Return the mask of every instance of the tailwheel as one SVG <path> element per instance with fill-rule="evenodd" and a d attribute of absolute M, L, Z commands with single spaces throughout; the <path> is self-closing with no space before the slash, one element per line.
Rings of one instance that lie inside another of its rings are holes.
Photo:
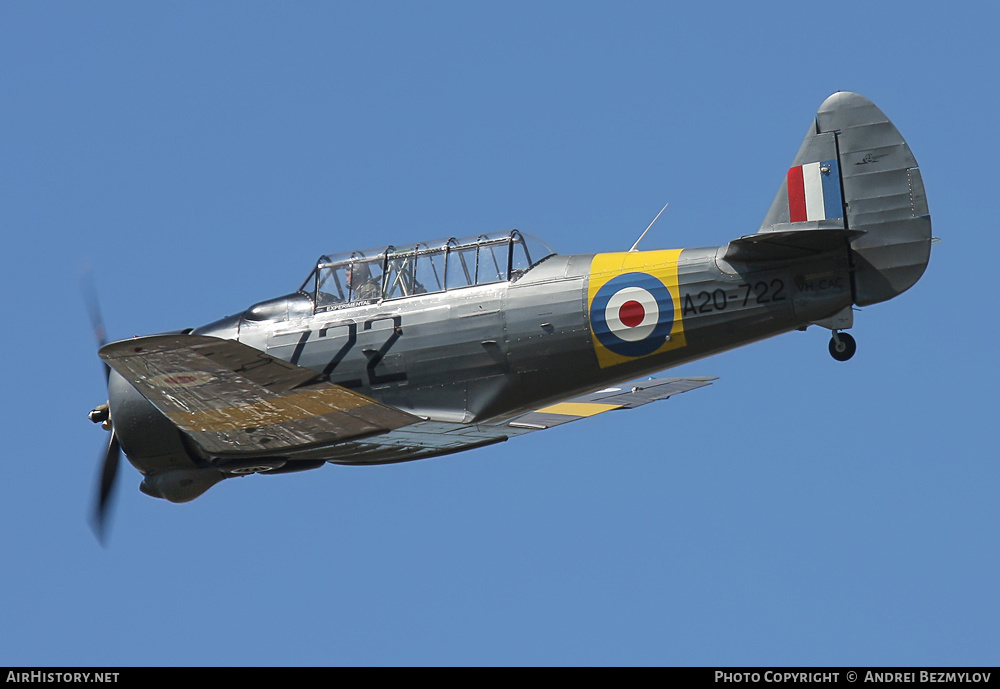
<path fill-rule="evenodd" d="M 832 357 L 838 361 L 846 361 L 853 357 L 856 351 L 857 347 L 855 340 L 849 333 L 839 332 L 835 330 L 829 344 L 829 350 Z"/>

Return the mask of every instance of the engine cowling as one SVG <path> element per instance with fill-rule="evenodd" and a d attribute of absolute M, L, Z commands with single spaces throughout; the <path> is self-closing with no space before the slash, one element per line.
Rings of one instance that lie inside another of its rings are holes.
<path fill-rule="evenodd" d="M 201 460 L 190 452 L 177 428 L 124 378 L 112 370 L 108 382 L 110 414 L 115 433 L 128 460 L 145 477 L 139 489 L 148 495 L 166 499 L 172 502 L 186 502 L 194 499 L 225 478 L 225 474 Z"/>

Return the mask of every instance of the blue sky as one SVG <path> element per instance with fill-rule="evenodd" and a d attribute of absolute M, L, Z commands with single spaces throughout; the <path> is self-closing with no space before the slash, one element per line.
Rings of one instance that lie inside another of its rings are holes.
<path fill-rule="evenodd" d="M 0 8 L 0 223 L 4 229 L 8 441 L 2 486 L 0 663 L 18 665 L 329 665 L 494 664 L 809 665 L 997 665 L 1000 659 L 998 458 L 995 443 L 998 333 L 992 271 L 998 98 L 994 31 L 1000 12 L 989 4 L 803 3 L 518 3 L 4 2 Z M 757 229 L 818 105 L 835 90 L 854 90 L 874 100 L 903 132 L 921 165 L 938 243 L 923 280 L 900 298 L 856 314 L 857 356 L 845 365 L 829 358 L 825 330 L 794 333 L 675 369 L 678 374 L 720 376 L 713 386 L 628 413 L 611 414 L 462 455 L 378 468 L 327 467 L 309 473 L 227 480 L 190 504 L 174 505 L 138 493 L 139 474 L 122 467 L 109 545 L 101 549 L 87 525 L 104 433 L 85 416 L 106 394 L 77 280 L 90 266 L 112 339 L 195 326 L 297 288 L 320 253 L 517 228 L 544 238 L 562 254 L 626 250 L 666 201 L 671 205 L 643 243 L 644 248 L 714 246 Z"/>

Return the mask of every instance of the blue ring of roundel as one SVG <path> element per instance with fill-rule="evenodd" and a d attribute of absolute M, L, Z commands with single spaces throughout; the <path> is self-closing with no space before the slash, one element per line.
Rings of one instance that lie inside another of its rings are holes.
<path fill-rule="evenodd" d="M 636 357 L 650 354 L 660 348 L 666 341 L 672 330 L 674 318 L 674 306 L 670 292 L 660 280 L 646 273 L 633 272 L 617 276 L 602 286 L 595 295 L 590 310 L 592 328 L 599 342 L 610 351 L 623 356 Z M 609 301 L 618 291 L 630 287 L 639 287 L 649 292 L 655 298 L 659 312 L 658 322 L 650 334 L 644 339 L 632 342 L 621 339 L 609 328 L 606 318 L 606 309 Z"/>

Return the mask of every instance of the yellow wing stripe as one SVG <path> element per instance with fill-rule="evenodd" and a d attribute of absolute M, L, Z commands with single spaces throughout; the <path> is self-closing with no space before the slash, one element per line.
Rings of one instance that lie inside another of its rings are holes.
<path fill-rule="evenodd" d="M 621 408 L 623 406 L 619 404 L 585 403 L 576 403 L 568 402 L 554 405 L 537 410 L 537 413 L 545 413 L 579 417 L 590 417 L 608 411 Z"/>

